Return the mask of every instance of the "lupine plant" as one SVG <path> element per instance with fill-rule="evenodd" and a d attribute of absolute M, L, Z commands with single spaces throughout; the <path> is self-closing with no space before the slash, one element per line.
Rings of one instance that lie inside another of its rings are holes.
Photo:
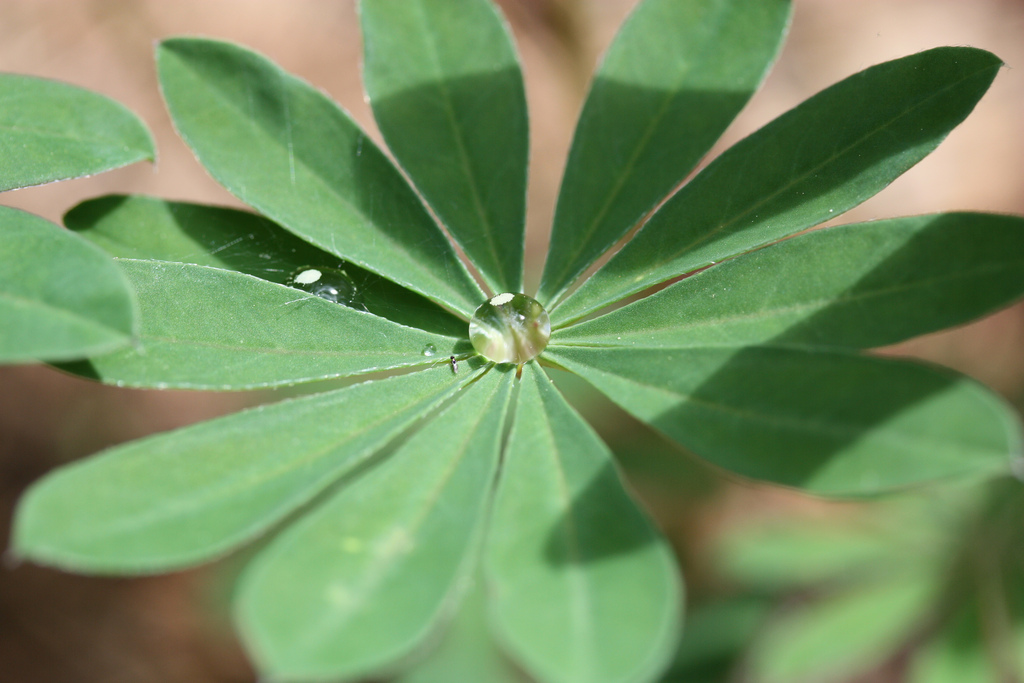
<path fill-rule="evenodd" d="M 825 496 L 866 497 L 946 481 L 980 481 L 1011 476 L 1022 446 L 1018 419 L 992 392 L 951 371 L 862 352 L 965 322 L 1008 304 L 1024 293 L 1024 219 L 954 212 L 808 230 L 863 202 L 927 155 L 967 116 L 1000 70 L 1000 59 L 978 48 L 938 48 L 875 66 L 828 88 L 741 141 L 686 180 L 758 87 L 778 51 L 792 9 L 788 0 L 643 0 L 626 20 L 594 76 L 566 164 L 539 291 L 523 293 L 528 124 L 521 70 L 506 24 L 488 1 L 363 0 L 364 78 L 375 119 L 397 165 L 326 95 L 243 47 L 209 39 L 174 38 L 157 46 L 158 80 L 176 128 L 211 175 L 256 213 L 135 196 L 107 196 L 83 203 L 65 215 L 66 226 L 114 258 L 137 298 L 138 324 L 127 347 L 78 350 L 79 360 L 37 352 L 70 372 L 121 386 L 238 391 L 304 383 L 307 394 L 123 445 L 53 472 L 28 491 L 17 512 L 13 551 L 35 561 L 76 571 L 134 575 L 194 566 L 259 543 L 236 589 L 237 624 L 258 668 L 273 680 L 349 680 L 373 676 L 423 681 L 621 682 L 658 680 L 679 645 L 684 603 L 682 581 L 668 544 L 624 486 L 609 450 L 557 389 L 550 377 L 573 372 L 631 414 L 717 466 L 736 474 Z M 336 377 L 366 380 L 336 389 Z"/>
<path fill-rule="evenodd" d="M 20 363 L 35 360 L 67 360 L 106 352 L 128 344 L 136 332 L 135 301 L 128 281 L 107 255 L 90 242 L 39 217 L 6 207 L 0 209 L 0 363 Z M 153 143 L 144 126 L 128 110 L 102 96 L 65 84 L 20 75 L 0 74 L 0 192 L 97 173 L 154 157 Z"/>

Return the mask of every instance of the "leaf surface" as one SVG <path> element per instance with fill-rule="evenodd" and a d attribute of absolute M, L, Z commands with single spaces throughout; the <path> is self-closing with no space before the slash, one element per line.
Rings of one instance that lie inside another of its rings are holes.
<path fill-rule="evenodd" d="M 263 57 L 232 44 L 203 39 L 179 38 L 161 42 L 156 55 L 162 91 L 176 128 L 214 178 L 243 201 L 317 247 L 373 271 L 469 317 L 484 297 L 446 238 L 402 176 L 358 126 L 324 94 L 282 70 Z"/>
<path fill-rule="evenodd" d="M 364 79 L 376 121 L 394 155 L 495 293 L 522 291 L 528 140 L 527 108 L 521 71 L 508 28 L 494 6 L 486 0 L 408 0 L 398 5 L 387 0 L 361 0 L 360 12 L 364 41 Z"/>
<path fill-rule="evenodd" d="M 398 450 L 365 472 L 275 540 L 249 567 L 239 588 L 238 618 L 263 672 L 275 678 L 310 680 L 365 677 L 417 648 L 439 624 L 448 605 L 457 598 L 477 559 L 479 534 L 492 487 L 513 373 L 492 370 L 467 388 L 441 413 L 409 438 Z"/>
<path fill-rule="evenodd" d="M 906 678 L 911 683 L 999 683 L 1021 678 L 1024 674 L 1024 610 L 1019 595 L 1007 595 L 1002 587 L 989 586 L 989 600 L 980 600 L 974 596 L 956 609 L 931 641 L 926 643 L 914 655 Z M 991 576 L 984 576 L 985 581 L 994 582 L 1002 580 Z M 1019 582 L 1020 576 L 1006 577 Z"/>
<path fill-rule="evenodd" d="M 940 592 L 935 576 L 913 574 L 844 589 L 806 605 L 791 610 L 768 624 L 750 656 L 748 664 L 756 679 L 765 683 L 789 683 L 793 681 L 848 680 L 866 674 L 889 659 L 914 636 L 914 627 L 923 627 Z"/>
<path fill-rule="evenodd" d="M 993 54 L 973 48 L 938 48 L 871 67 L 822 91 L 727 150 L 668 201 L 621 251 L 551 313 L 553 325 L 560 326 L 653 285 L 763 245 L 835 217 L 873 196 L 932 151 L 970 112 L 991 83 L 1002 63 Z"/>
<path fill-rule="evenodd" d="M 457 339 L 406 327 L 377 316 L 333 303 L 302 291 L 257 279 L 237 272 L 189 264 L 124 259 L 118 261 L 135 289 L 141 308 L 138 347 L 91 358 L 86 362 L 65 366 L 70 371 L 120 385 L 164 388 L 243 389 L 273 386 L 366 373 L 373 371 L 434 363 L 461 348 Z"/>
<path fill-rule="evenodd" d="M 458 681 L 485 681 L 489 683 L 530 683 L 526 676 L 498 647 L 490 633 L 487 617 L 487 593 L 481 579 L 476 578 L 459 605 L 458 610 L 437 648 L 432 650 L 426 659 L 413 665 L 411 669 L 395 679 L 393 683 L 450 683 Z"/>
<path fill-rule="evenodd" d="M 136 308 L 129 284 L 112 260 L 98 249 L 76 236 L 41 218 L 15 209 L 0 207 L 0 251 L 3 255 L 3 264 L 0 268 L 0 362 L 26 362 L 36 360 L 64 360 L 109 351 L 128 344 L 134 331 Z"/>
<path fill-rule="evenodd" d="M 620 29 L 596 73 L 577 126 L 558 199 L 549 252 L 538 297 L 546 306 L 555 301 L 588 266 L 640 221 L 689 174 L 753 94 L 779 50 L 790 16 L 789 0 L 750 2 L 743 0 L 647 0 L 639 4 Z"/>
<path fill-rule="evenodd" d="M 546 356 L 584 378 L 627 411 L 718 466 L 747 477 L 805 489 L 819 495 L 866 496 L 951 478 L 983 478 L 1005 473 L 1022 453 L 1019 422 L 999 398 L 970 379 L 915 363 L 834 351 L 813 351 L 784 348 L 601 349 L 548 346 Z"/>
<path fill-rule="evenodd" d="M 667 544 L 623 488 L 607 447 L 557 392 L 535 362 L 525 365 L 514 423 L 506 450 L 493 517 L 486 543 L 485 565 L 490 587 L 492 623 L 498 638 L 534 677 L 549 683 L 575 682 L 584 683 L 648 680 L 665 667 L 677 642 L 682 597 L 675 564 Z"/>
<path fill-rule="evenodd" d="M 17 74 L 0 74 L 0 191 L 84 176 L 155 158 L 153 142 L 144 125 L 122 105 L 99 94 L 60 82 Z"/>
<path fill-rule="evenodd" d="M 462 383 L 445 369 L 437 368 L 259 407 L 132 442 L 57 470 L 35 484 L 21 501 L 16 519 L 14 549 L 20 554 L 50 565 L 93 572 L 140 573 L 180 568 L 217 557 L 258 536 L 360 464 Z"/>
<path fill-rule="evenodd" d="M 467 323 L 423 297 L 309 244 L 262 216 L 237 209 L 168 201 L 152 197 L 111 195 L 83 202 L 67 213 L 64 219 L 66 225 L 115 257 L 189 263 L 239 271 L 272 282 L 287 284 L 298 271 L 312 267 L 340 268 L 348 277 L 354 292 L 339 303 L 380 316 L 405 325 L 448 336 L 464 336 Z"/>
<path fill-rule="evenodd" d="M 817 230 L 733 259 L 685 279 L 653 295 L 611 313 L 556 332 L 552 341 L 563 344 L 673 348 L 716 345 L 733 346 L 762 344 L 865 348 L 882 346 L 964 323 L 1006 305 L 1024 294 L 1024 219 L 1013 216 L 960 213 L 910 217 Z"/>

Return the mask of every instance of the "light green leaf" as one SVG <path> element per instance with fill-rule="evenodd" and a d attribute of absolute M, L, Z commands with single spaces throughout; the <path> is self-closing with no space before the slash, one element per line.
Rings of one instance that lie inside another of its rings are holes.
<path fill-rule="evenodd" d="M 530 679 L 502 653 L 490 634 L 487 619 L 486 590 L 481 579 L 476 577 L 461 602 L 459 609 L 438 647 L 430 653 L 424 661 L 414 664 L 410 670 L 393 680 L 392 683 L 449 683 L 465 681 L 479 681 L 489 683 L 530 683 Z"/>
<path fill-rule="evenodd" d="M 301 269 L 324 266 L 343 269 L 355 291 L 344 304 L 413 327 L 448 336 L 466 335 L 466 323 L 430 301 L 375 274 L 348 263 L 301 240 L 274 223 L 258 215 L 234 209 L 179 202 L 171 202 L 152 197 L 111 195 L 83 202 L 64 215 L 65 224 L 116 257 L 190 263 L 234 270 L 285 285 Z"/>
<path fill-rule="evenodd" d="M 851 680 L 870 671 L 884 662 L 910 641 L 915 627 L 923 626 L 929 616 L 929 609 L 940 593 L 937 581 L 931 576 L 914 574 L 892 577 L 888 580 L 849 588 L 787 612 L 767 624 L 761 639 L 756 642 L 748 661 L 754 680 L 760 683 L 784 683 Z"/>
<path fill-rule="evenodd" d="M 596 683 L 649 680 L 667 665 L 677 641 L 682 593 L 670 548 L 623 488 L 608 449 L 554 388 L 535 362 L 526 365 L 514 422 L 507 447 L 494 513 L 486 544 L 486 568 L 492 596 L 492 621 L 498 638 L 532 675 L 547 683 Z"/>
<path fill-rule="evenodd" d="M 953 373 L 903 361 L 840 352 L 764 347 L 674 349 L 601 349 L 548 346 L 545 356 L 583 377 L 626 410 L 717 465 L 744 476 L 805 489 L 817 494 L 843 496 L 870 495 L 950 478 L 981 478 L 1006 473 L 1022 450 L 1018 420 L 999 398 L 969 379 Z"/>
<path fill-rule="evenodd" d="M 129 111 L 118 103 L 96 93 L 58 82 L 22 75 L 0 73 L 0 176 L 0 191 L 84 176 L 155 158 L 153 142 L 144 125 Z"/>
<path fill-rule="evenodd" d="M 447 240 L 401 175 L 366 135 L 335 103 L 310 85 L 286 73 L 263 57 L 230 43 L 180 37 L 162 42 L 157 51 L 158 71 L 164 97 L 178 131 L 213 177 L 246 203 L 314 245 L 408 287 L 468 317 L 485 298 Z"/>
<path fill-rule="evenodd" d="M 513 373 L 492 370 L 457 396 L 455 402 L 406 441 L 398 450 L 365 472 L 275 540 L 246 571 L 239 590 L 239 621 L 262 672 L 275 679 L 316 680 L 363 677 L 414 651 L 437 628 L 473 570 L 478 554 L 479 537 L 493 485 Z"/>
<path fill-rule="evenodd" d="M 486 0 L 449 0 L 445 2 L 411 0 L 398 4 L 385 0 L 363 0 L 359 3 L 365 50 L 364 79 L 376 121 L 394 155 L 495 293 L 522 291 L 528 140 L 528 123 L 522 74 L 508 28 L 492 4 Z"/>
<path fill-rule="evenodd" d="M 649 212 L 680 183 L 706 153 L 758 87 L 778 51 L 788 24 L 791 3 L 787 0 L 690 0 L 647 0 L 639 4 L 620 29 L 596 73 L 578 123 L 559 196 L 548 257 L 538 298 L 547 305 L 560 296 L 575 278 Z"/>
<path fill-rule="evenodd" d="M 184 567 L 220 556 L 262 533 L 363 462 L 471 376 L 454 378 L 447 368 L 438 368 L 260 407 L 136 441 L 55 471 L 33 486 L 20 502 L 14 532 L 14 552 L 39 562 L 82 571 L 124 573 L 150 572 Z"/>
<path fill-rule="evenodd" d="M 884 575 L 906 567 L 926 566 L 944 559 L 937 551 L 933 537 L 924 531 L 924 540 L 906 532 L 908 528 L 921 529 L 920 525 L 910 526 L 907 518 L 889 517 L 887 526 L 868 523 L 864 518 L 815 520 L 801 516 L 794 519 L 771 520 L 759 523 L 754 521 L 726 534 L 720 542 L 716 553 L 724 574 L 745 587 L 767 594 L 785 590 L 802 589 L 832 582 Z"/>
<path fill-rule="evenodd" d="M 1007 304 L 1024 294 L 1024 219 L 1013 216 L 955 213 L 895 219 L 819 230 L 744 255 L 680 281 L 658 293 L 609 314 L 556 332 L 552 339 L 559 344 L 673 348 L 714 345 L 786 345 L 866 347 L 881 346 L 967 322 Z"/>
<path fill-rule="evenodd" d="M 1024 675 L 1024 618 L 1019 600 L 1012 607 L 1004 595 L 1003 600 L 996 603 L 988 602 L 985 606 L 979 600 L 969 600 L 952 614 L 949 620 L 932 640 L 928 642 L 914 655 L 907 677 L 908 683 L 1004 683 L 1021 679 Z M 1010 620 L 1006 619 L 1005 611 L 1008 607 L 1015 612 Z M 1020 576 L 1013 578 L 1019 582 Z"/>
<path fill-rule="evenodd" d="M 87 242 L 43 219 L 14 209 L 0 207 L 0 362 L 26 362 L 36 360 L 64 360 L 113 350 L 128 343 L 134 331 L 135 303 L 127 281 L 112 260 Z"/>
<path fill-rule="evenodd" d="M 372 371 L 434 363 L 452 353 L 460 353 L 465 342 L 403 326 L 365 312 L 358 311 L 300 291 L 232 271 L 188 264 L 123 259 L 118 261 L 136 291 L 141 310 L 138 347 L 101 356 L 64 368 L 76 373 L 124 386 L 223 389 L 257 388 L 361 374 Z"/>
<path fill-rule="evenodd" d="M 994 55 L 979 49 L 946 47 L 930 50 L 869 68 L 821 92 L 726 151 L 668 201 L 621 251 L 551 313 L 553 326 L 561 326 L 606 305 L 658 283 L 768 243 L 838 216 L 877 193 L 934 149 L 956 125 L 967 116 L 993 80 L 1002 63 Z"/>

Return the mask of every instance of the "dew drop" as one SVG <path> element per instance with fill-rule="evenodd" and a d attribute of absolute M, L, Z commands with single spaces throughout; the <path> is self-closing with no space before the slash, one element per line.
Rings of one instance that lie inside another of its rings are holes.
<path fill-rule="evenodd" d="M 295 272 L 286 283 L 290 286 L 302 290 L 329 301 L 347 305 L 351 305 L 357 302 L 358 290 L 352 278 L 344 271 L 337 268 L 304 266 Z"/>
<path fill-rule="evenodd" d="M 432 344 L 427 344 L 423 349 L 421 353 L 426 357 L 430 357 L 435 355 L 437 351 L 436 346 Z"/>
<path fill-rule="evenodd" d="M 540 354 L 547 345 L 550 335 L 550 320 L 548 314 L 536 300 L 523 294 L 515 293 L 501 293 L 492 298 L 477 309 L 470 321 L 469 332 L 472 345 L 481 355 L 496 363 L 525 363 Z"/>

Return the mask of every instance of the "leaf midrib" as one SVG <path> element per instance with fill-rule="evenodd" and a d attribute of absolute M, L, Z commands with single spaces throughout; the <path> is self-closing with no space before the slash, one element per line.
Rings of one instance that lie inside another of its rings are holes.
<path fill-rule="evenodd" d="M 377 553 L 361 574 L 362 579 L 353 593 L 360 596 L 344 613 L 340 610 L 328 611 L 318 621 L 316 625 L 307 631 L 300 652 L 311 653 L 321 648 L 325 642 L 336 635 L 336 630 L 352 619 L 375 593 L 378 587 L 394 574 L 395 567 L 400 563 L 392 553 Z M 406 526 L 390 525 L 389 537 L 397 529 L 402 529 L 410 538 L 415 539 L 432 512 L 446 487 L 469 451 L 468 444 L 472 442 L 479 429 L 479 424 L 468 431 L 458 445 L 455 454 Z M 481 418 L 486 415 L 488 409 L 501 391 L 497 390 L 488 395 L 486 405 L 480 412 Z M 398 558 L 404 558 L 409 554 L 404 552 Z"/>
<path fill-rule="evenodd" d="M 420 266 L 420 262 L 387 231 L 381 230 L 366 214 L 340 193 L 300 155 L 297 166 L 305 172 L 304 176 L 313 181 L 315 186 L 341 204 L 352 216 L 356 216 L 373 238 L 373 251 L 400 253 L 405 256 L 404 267 L 410 268 L 433 284 L 435 291 L 455 296 L 453 301 L 438 298 L 436 293 L 424 292 L 401 277 L 401 268 L 392 274 L 354 255 L 339 253 L 334 239 L 329 245 L 302 232 L 302 239 L 340 258 L 351 261 L 381 276 L 446 306 L 453 306 L 464 315 L 469 315 L 471 303 L 465 296 L 431 270 Z M 185 68 L 195 81 L 201 84 L 206 92 L 225 109 L 232 111 L 248 124 L 250 129 L 259 131 L 262 140 L 288 155 L 290 178 L 294 177 L 296 165 L 294 155 L 287 145 L 272 134 L 273 130 L 265 126 L 239 103 L 224 95 L 186 61 L 179 58 L 179 64 Z M 261 201 L 252 201 L 243 180 L 236 184 L 242 200 L 283 225 L 292 225 L 291 216 L 277 216 L 277 211 L 267 210 Z M 307 82 L 271 66 L 283 84 L 285 106 L 289 112 L 292 93 L 296 83 L 314 89 Z M 357 129 L 359 135 L 366 136 L 331 99 L 324 97 L 329 109 L 335 116 L 339 115 Z M 228 188 L 235 187 L 236 183 L 224 181 L 222 173 L 208 169 L 221 184 Z M 381 249 L 377 244 L 378 239 L 387 243 L 388 249 Z M 428 215 L 422 222 L 437 227 Z M 440 234 L 437 243 L 449 244 Z M 451 260 L 459 261 L 452 251 Z M 182 138 L 192 139 L 182 131 Z M 405 182 L 399 175 L 398 182 Z"/>
<path fill-rule="evenodd" d="M 583 232 L 583 238 L 566 262 L 571 263 L 578 259 L 614 202 L 621 192 L 627 178 L 632 172 L 642 152 L 647 149 L 651 138 L 665 116 L 671 102 L 680 95 L 679 87 L 693 72 L 692 67 L 687 69 L 674 80 L 672 88 L 664 90 L 665 94 L 655 114 L 649 118 L 649 124 L 645 129 L 637 146 L 612 188 L 595 217 Z M 564 283 L 549 298 L 553 303 L 552 310 L 558 306 L 560 300 L 575 280 L 590 264 L 577 267 L 575 273 L 565 275 L 571 268 L 565 268 L 559 278 Z M 711 49 L 706 40 L 700 55 L 706 54 Z M 715 26 L 721 25 L 723 16 L 719 13 Z M 691 59 L 691 63 L 703 63 L 696 57 Z M 636 226 L 636 222 L 631 222 L 626 232 Z M 646 214 L 645 210 L 636 220 L 643 220 Z M 611 246 L 607 246 L 601 250 L 602 255 Z"/>
<path fill-rule="evenodd" d="M 780 419 L 768 414 L 729 406 L 689 393 L 654 386 L 626 377 L 595 368 L 591 366 L 586 366 L 591 370 L 600 374 L 613 377 L 649 392 L 654 392 L 665 397 L 677 404 L 692 403 L 718 412 L 735 416 L 754 423 L 759 423 L 791 430 L 809 431 L 846 440 L 853 445 L 860 440 L 852 437 L 863 436 L 866 429 L 849 426 L 853 423 L 837 420 L 833 423 L 797 418 Z M 896 432 L 885 429 L 882 441 L 895 444 L 906 449 L 908 444 L 911 451 L 922 451 L 921 445 L 926 444 L 931 452 L 951 452 L 947 440 L 928 438 L 919 436 L 903 437 L 904 431 Z M 984 448 L 972 443 L 970 449 L 974 452 L 994 456 L 1001 455 L 1001 450 Z M 649 418 L 650 424 L 656 422 L 665 411 Z M 878 437 L 877 431 L 871 436 Z M 897 413 L 891 417 L 898 417 Z"/>
<path fill-rule="evenodd" d="M 53 318 L 57 319 L 62 323 L 75 325 L 89 331 L 94 334 L 101 334 L 107 336 L 113 334 L 124 339 L 131 338 L 131 331 L 125 332 L 91 317 L 81 316 L 71 309 L 59 307 L 49 302 L 39 299 L 34 299 L 14 295 L 8 291 L 0 291 L 0 300 L 9 302 L 16 308 L 24 310 L 43 310 Z"/>
<path fill-rule="evenodd" d="M 716 326 L 784 317 L 790 314 L 826 310 L 833 304 L 843 305 L 866 302 L 874 298 L 884 297 L 948 282 L 971 278 L 988 273 L 1010 270 L 1012 265 L 1024 268 L 1024 259 L 988 265 L 918 280 L 907 284 L 875 289 L 858 294 L 828 298 L 811 299 L 795 304 L 753 311 L 743 314 L 704 319 L 681 325 L 666 324 L 659 326 L 644 327 L 641 331 L 624 331 L 618 335 L 627 337 L 648 334 L 672 332 L 684 334 L 688 332 Z M 596 341 L 574 341 L 570 338 L 566 341 L 552 340 L 552 346 L 616 347 L 626 345 Z M 613 335 L 613 331 L 595 335 L 596 338 Z M 651 348 L 669 348 L 661 345 Z M 694 346 L 704 346 L 701 341 Z M 562 329 L 572 329 L 571 325 Z M 691 348 L 686 345 L 678 348 Z"/>
<path fill-rule="evenodd" d="M 451 95 L 443 76 L 437 44 L 433 31 L 427 29 L 424 33 L 434 72 L 436 86 L 444 105 L 444 109 L 456 146 L 460 162 L 460 167 L 469 187 L 474 209 L 480 223 L 484 228 L 487 244 L 495 266 L 499 269 L 498 275 L 504 282 L 504 275 L 498 247 L 495 241 L 495 230 L 485 211 L 475 177 L 471 169 L 462 128 L 457 125 Z M 423 3 L 419 0 L 416 4 L 423 25 L 428 25 Z M 493 288 L 497 282 L 487 282 Z M 485 273 L 484 277 L 490 279 Z"/>
<path fill-rule="evenodd" d="M 675 260 L 707 242 L 724 230 L 731 228 L 752 213 L 758 211 L 821 170 L 854 151 L 868 140 L 880 135 L 916 111 L 926 106 L 933 100 L 991 68 L 987 67 L 973 72 L 925 97 L 888 121 L 882 126 L 871 131 L 849 144 L 798 176 L 791 176 L 791 181 L 753 203 L 746 209 L 723 222 L 689 243 L 666 255 L 662 250 L 653 260 L 645 262 L 645 277 L 620 290 L 611 289 L 616 299 L 589 304 L 584 309 L 572 312 L 576 319 L 650 286 L 675 276 L 674 274 L 656 273 Z M 713 163 L 701 174 L 716 170 Z M 763 225 L 771 217 L 767 217 L 756 224 Z M 735 145 L 724 154 L 736 149 Z M 571 301 L 570 297 L 559 303 Z M 691 183 L 699 181 L 699 175 Z"/>
<path fill-rule="evenodd" d="M 593 642 L 592 613 L 587 587 L 587 577 L 581 568 L 584 562 L 580 544 L 580 537 L 569 485 L 564 467 L 560 449 L 551 424 L 551 415 L 547 409 L 547 404 L 541 392 L 544 388 L 541 384 L 540 369 L 534 369 L 534 376 L 541 408 L 544 412 L 544 434 L 551 460 L 560 499 L 562 518 L 561 527 L 569 556 L 563 566 L 567 575 L 572 606 L 571 613 L 574 624 L 572 632 L 578 636 L 575 640 L 579 643 L 589 644 Z M 592 680 L 592 663 L 595 659 L 587 656 L 579 657 L 579 650 L 574 649 L 573 668 L 575 669 L 580 663 L 584 663 L 586 675 L 578 680 Z"/>
<path fill-rule="evenodd" d="M 150 506 L 145 513 L 134 513 L 131 517 L 119 516 L 120 523 L 104 525 L 104 533 L 75 534 L 76 541 L 89 543 L 139 531 L 147 526 L 170 519 L 194 514 L 218 498 L 237 497 L 237 494 L 249 490 L 256 490 L 268 481 L 287 475 L 307 465 L 321 460 L 370 432 L 418 402 L 436 399 L 453 390 L 453 387 L 445 387 L 440 393 L 420 397 L 373 421 L 363 422 L 356 431 L 311 452 L 305 457 L 291 461 L 274 469 L 269 469 L 256 476 L 247 473 L 244 477 L 226 478 L 230 485 L 201 489 L 206 495 L 168 505 L 161 508 Z M 346 460 L 342 465 L 354 467 L 371 455 L 365 447 L 362 452 Z M 245 537 L 252 531 L 268 526 L 272 521 L 247 525 L 237 536 Z M 305 491 L 297 496 L 300 500 L 310 498 L 315 492 Z M 336 472 L 332 475 L 321 474 L 321 478 L 328 476 L 335 478 L 343 473 Z M 317 483 L 310 483 L 307 488 L 317 488 Z M 287 507 L 289 502 L 286 498 L 281 505 Z M 416 417 L 409 416 L 406 423 Z M 402 429 L 400 424 L 395 431 Z"/>

